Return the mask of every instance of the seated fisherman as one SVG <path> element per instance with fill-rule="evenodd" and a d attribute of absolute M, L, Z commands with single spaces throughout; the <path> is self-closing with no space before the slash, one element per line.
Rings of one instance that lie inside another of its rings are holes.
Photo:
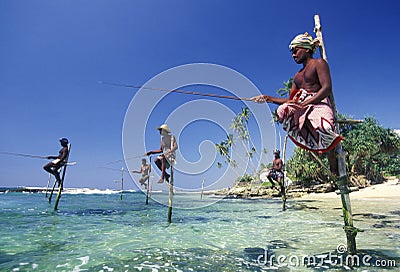
<path fill-rule="evenodd" d="M 49 173 L 54 175 L 59 185 L 61 181 L 61 179 L 58 170 L 64 165 L 66 160 L 68 156 L 68 139 L 64 138 L 60 138 L 60 143 L 62 147 L 59 152 L 59 156 L 49 156 L 46 158 L 54 160 L 50 162 L 43 167 L 45 171 L 49 172 Z"/>
<path fill-rule="evenodd" d="M 337 175 L 337 167 L 333 149 L 343 138 L 335 132 L 334 115 L 329 97 L 332 95 L 332 84 L 328 63 L 323 59 L 314 59 L 313 54 L 318 46 L 318 40 L 313 40 L 309 33 L 297 35 L 289 45 L 294 60 L 297 64 L 301 64 L 304 66 L 294 75 L 290 98 L 277 98 L 266 95 L 255 96 L 252 100 L 259 103 L 270 102 L 280 105 L 277 110 L 278 121 L 282 123 L 284 128 L 293 142 L 300 147 L 312 151 L 321 153 L 328 152 L 328 156 L 332 173 Z"/>
<path fill-rule="evenodd" d="M 178 148 L 178 146 L 175 138 L 172 134 L 167 124 L 164 124 L 157 128 L 159 130 L 161 137 L 161 144 L 160 149 L 147 152 L 146 155 L 164 153 L 155 159 L 155 163 L 161 171 L 161 177 L 158 183 L 164 183 L 164 178 L 168 184 L 170 176 L 166 171 L 170 166 L 170 165 L 175 159 L 175 152 Z"/>
<path fill-rule="evenodd" d="M 139 180 L 139 183 L 143 186 L 144 184 L 145 188 L 147 188 L 146 181 L 147 181 L 149 177 L 150 165 L 148 164 L 147 163 L 146 159 L 142 159 L 142 164 L 139 172 L 135 170 L 131 172 L 134 173 L 138 173 L 142 175 Z"/>
<path fill-rule="evenodd" d="M 283 185 L 283 179 L 284 175 L 282 171 L 283 165 L 283 163 L 281 159 L 280 158 L 280 151 L 278 150 L 274 150 L 274 159 L 272 164 L 272 168 L 268 174 L 267 177 L 271 184 L 272 184 L 272 188 L 275 188 L 275 184 L 273 180 L 277 181 L 281 188 Z"/>

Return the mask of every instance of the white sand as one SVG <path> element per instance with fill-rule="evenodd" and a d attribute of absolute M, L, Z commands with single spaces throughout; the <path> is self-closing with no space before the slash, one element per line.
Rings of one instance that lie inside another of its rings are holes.
<path fill-rule="evenodd" d="M 400 199 L 400 183 L 399 179 L 395 178 L 389 178 L 386 182 L 368 187 L 351 193 L 350 194 L 351 199 L 370 198 L 381 198 Z M 302 197 L 308 199 L 321 199 L 332 198 L 336 198 L 339 196 L 334 192 L 329 193 L 311 193 Z"/>

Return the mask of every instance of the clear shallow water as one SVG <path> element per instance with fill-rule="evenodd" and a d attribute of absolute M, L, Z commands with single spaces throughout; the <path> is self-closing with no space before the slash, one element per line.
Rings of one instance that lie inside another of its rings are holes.
<path fill-rule="evenodd" d="M 301 262 L 302 258 L 335 251 L 338 245 L 346 244 L 339 198 L 320 201 L 311 201 L 296 199 L 288 201 L 288 211 L 281 212 L 281 200 L 252 200 L 226 199 L 198 209 L 173 209 L 173 224 L 167 225 L 167 208 L 153 201 L 145 206 L 145 196 L 140 193 L 127 193 L 121 201 L 118 194 L 64 194 L 59 205 L 59 211 L 55 212 L 42 193 L 6 193 L 0 195 L 0 271 L 268 271 L 276 269 L 280 271 L 322 271 L 330 265 L 325 265 L 321 268 L 303 266 Z M 352 200 L 355 226 L 366 231 L 357 235 L 357 245 L 363 255 L 372 256 L 371 263 L 377 260 L 396 261 L 397 268 L 355 267 L 355 271 L 396 271 L 399 267 L 400 245 L 400 204 L 397 200 L 367 199 L 363 200 Z M 212 203 L 216 200 L 210 195 L 201 200 L 199 194 L 176 196 L 180 205 L 190 207 L 197 206 L 199 201 Z M 270 260 L 281 255 L 287 259 L 265 264 L 265 259 Z M 340 271 L 346 268 L 334 268 L 330 271 Z M 297 266 L 296 257 L 301 261 Z"/>

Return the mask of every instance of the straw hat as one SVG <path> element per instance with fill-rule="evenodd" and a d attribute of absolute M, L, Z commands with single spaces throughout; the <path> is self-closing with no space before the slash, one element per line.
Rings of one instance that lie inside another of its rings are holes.
<path fill-rule="evenodd" d="M 156 129 L 158 130 L 162 131 L 160 130 L 164 130 L 168 133 L 172 133 L 171 132 L 167 124 L 162 124 L 161 126 Z"/>

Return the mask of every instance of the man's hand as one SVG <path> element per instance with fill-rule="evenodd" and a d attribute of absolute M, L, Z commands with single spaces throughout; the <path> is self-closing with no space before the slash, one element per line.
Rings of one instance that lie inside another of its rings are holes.
<path fill-rule="evenodd" d="M 252 97 L 251 100 L 257 103 L 264 103 L 269 102 L 271 101 L 271 97 L 266 95 L 260 95 L 258 96 Z"/>
<path fill-rule="evenodd" d="M 301 102 L 297 100 L 291 100 L 287 101 L 288 104 L 292 104 L 300 108 L 302 108 L 306 106 L 306 105 L 303 104 L 306 102 Z"/>

